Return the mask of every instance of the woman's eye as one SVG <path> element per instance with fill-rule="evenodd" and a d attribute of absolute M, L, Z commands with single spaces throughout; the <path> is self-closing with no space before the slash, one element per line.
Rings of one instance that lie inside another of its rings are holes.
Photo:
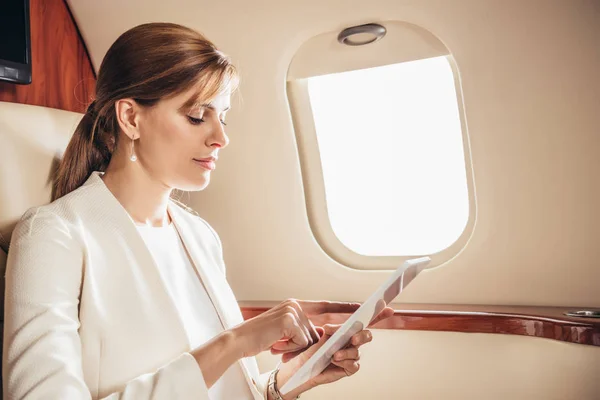
<path fill-rule="evenodd" d="M 206 121 L 202 118 L 196 118 L 188 115 L 187 117 L 191 124 L 196 125 L 198 125 Z M 220 123 L 224 126 L 228 125 L 222 120 L 220 120 Z"/>
<path fill-rule="evenodd" d="M 196 125 L 198 125 L 206 121 L 203 120 L 205 119 L 199 118 L 195 118 L 188 115 L 187 117 L 191 124 Z"/>

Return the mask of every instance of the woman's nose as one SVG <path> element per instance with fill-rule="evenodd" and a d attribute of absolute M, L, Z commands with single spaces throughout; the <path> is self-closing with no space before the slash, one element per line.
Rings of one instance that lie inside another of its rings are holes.
<path fill-rule="evenodd" d="M 210 141 L 209 146 L 213 146 L 216 145 L 221 148 L 226 147 L 229 143 L 229 139 L 226 133 L 223 124 L 219 121 L 215 121 L 215 128 L 213 129 L 213 133 L 210 137 Z"/>

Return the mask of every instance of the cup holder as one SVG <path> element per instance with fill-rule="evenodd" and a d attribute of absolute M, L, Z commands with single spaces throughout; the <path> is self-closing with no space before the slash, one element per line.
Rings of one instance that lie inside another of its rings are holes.
<path fill-rule="evenodd" d="M 600 318 L 600 310 L 573 310 L 575 311 L 570 311 L 563 313 L 567 316 L 573 317 L 588 318 Z"/>

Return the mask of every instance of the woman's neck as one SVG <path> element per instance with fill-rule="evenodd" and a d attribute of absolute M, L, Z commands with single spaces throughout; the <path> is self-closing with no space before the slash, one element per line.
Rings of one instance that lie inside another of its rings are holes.
<path fill-rule="evenodd" d="M 129 214 L 136 224 L 154 226 L 160 227 L 168 225 L 170 221 L 167 209 L 171 192 L 171 188 L 154 179 L 139 165 L 135 165 L 120 167 L 109 165 L 102 177 L 103 180 L 107 187 L 117 199 Z"/>

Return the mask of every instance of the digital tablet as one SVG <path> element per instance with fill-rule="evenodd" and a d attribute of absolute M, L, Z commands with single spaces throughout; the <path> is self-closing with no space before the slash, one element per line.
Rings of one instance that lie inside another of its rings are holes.
<path fill-rule="evenodd" d="M 404 262 L 349 318 L 325 343 L 280 389 L 280 394 L 286 394 L 298 387 L 319 374 L 329 365 L 335 353 L 347 345 L 353 335 L 366 328 L 375 317 L 389 304 L 393 301 L 405 286 L 403 280 L 405 272 L 412 268 L 425 267 L 430 261 L 430 257 L 423 257 Z"/>

